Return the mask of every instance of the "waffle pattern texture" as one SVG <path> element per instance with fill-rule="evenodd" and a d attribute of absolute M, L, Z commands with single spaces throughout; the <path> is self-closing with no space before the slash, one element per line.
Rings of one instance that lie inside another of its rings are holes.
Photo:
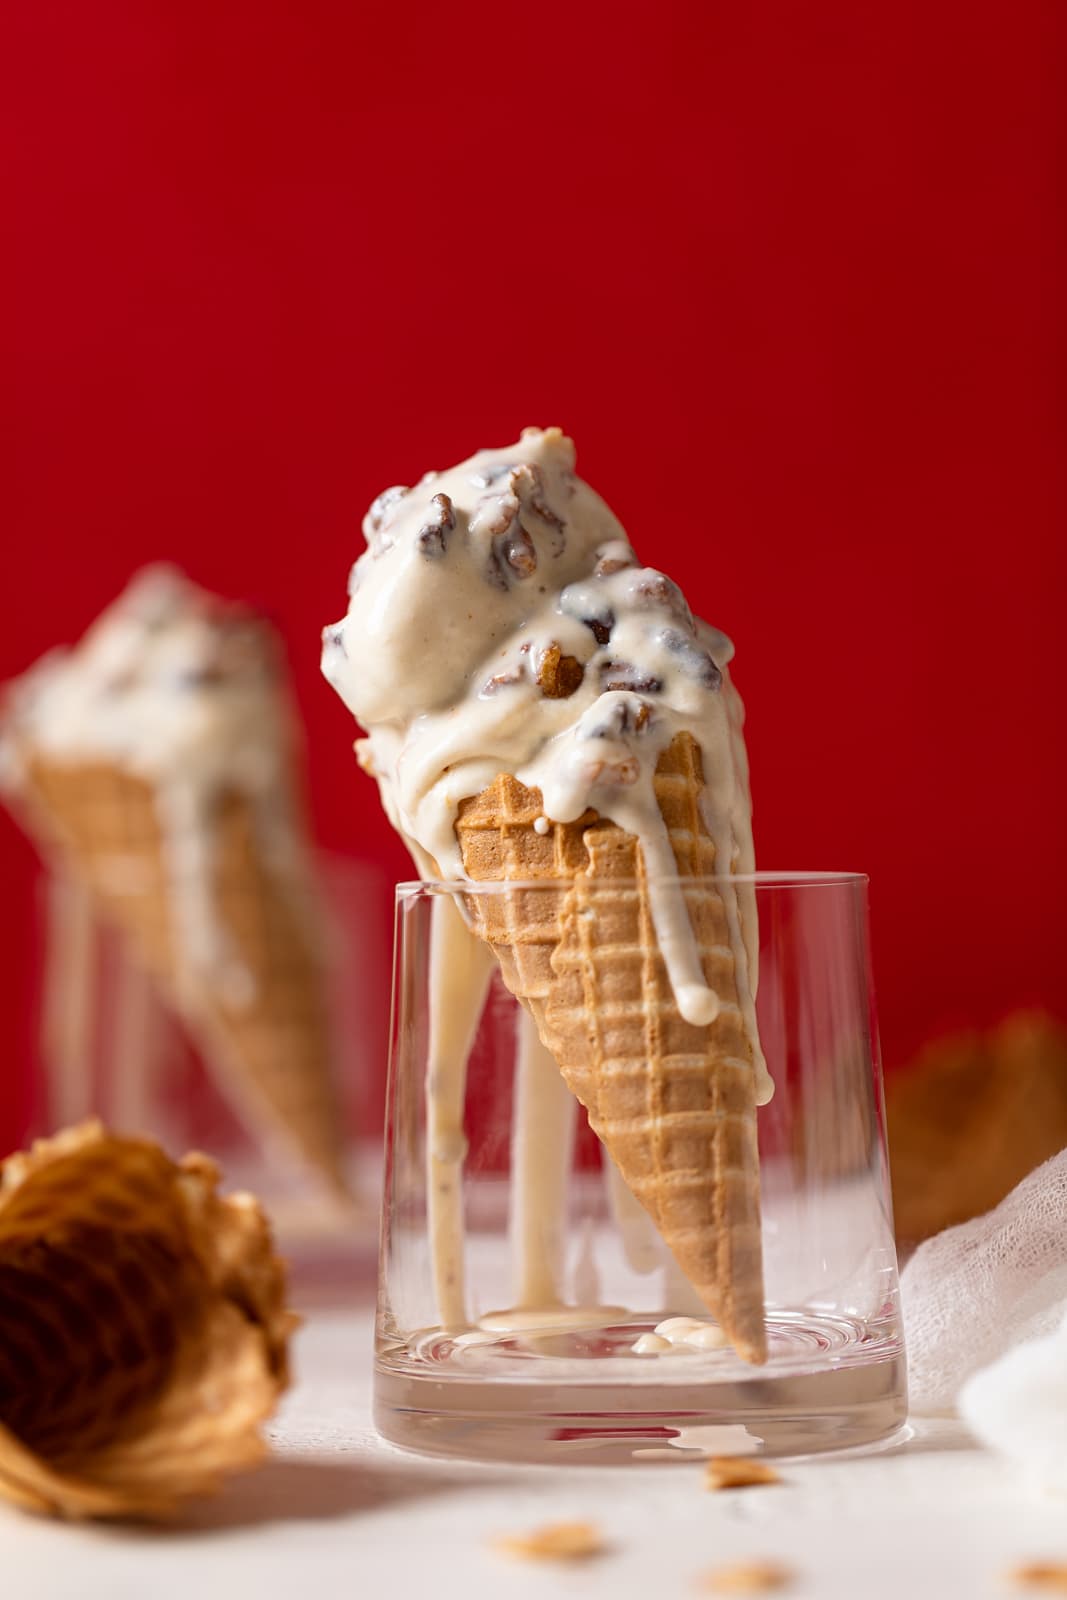
<path fill-rule="evenodd" d="M 716 851 L 699 811 L 703 776 L 699 746 L 688 734 L 678 734 L 659 759 L 654 786 L 681 879 L 693 882 L 683 891 L 707 982 L 720 998 L 719 1014 L 708 1027 L 694 1027 L 680 1016 L 656 936 L 643 853 L 636 838 L 591 810 L 573 823 L 551 823 L 543 834 L 533 826 L 543 813 L 542 794 L 505 775 L 460 807 L 456 828 L 466 873 L 477 882 L 516 884 L 514 890 L 467 896 L 472 926 L 495 950 L 506 986 L 531 1010 L 543 1039 L 623 1178 L 651 1216 L 685 1274 L 745 1360 L 761 1362 L 766 1354 L 762 1276 L 754 1064 L 739 1000 L 726 908 L 717 887 L 705 881 L 716 872 Z"/>
<path fill-rule="evenodd" d="M 92 1123 L 40 1143 L 0 1164 L 0 1495 L 29 1509 L 72 1518 L 169 1516 L 186 1497 L 212 1492 L 227 1474 L 255 1465 L 267 1452 L 260 1430 L 288 1382 L 288 1339 L 295 1320 L 285 1308 L 285 1280 L 263 1212 L 249 1195 L 218 1196 L 219 1171 L 205 1157 L 193 1155 L 176 1164 L 149 1141 L 115 1137 Z"/>
<path fill-rule="evenodd" d="M 50 762 L 35 754 L 26 761 L 20 792 L 23 814 L 41 843 L 88 883 L 104 913 L 126 934 L 131 953 L 155 978 L 222 1078 L 228 1095 L 248 1124 L 275 1149 L 310 1166 L 341 1187 L 340 1133 L 333 1082 L 324 972 L 306 908 L 264 856 L 250 799 L 236 789 L 219 794 L 210 824 L 212 914 L 250 980 L 248 995 L 230 997 L 211 972 L 197 973 L 183 960 L 175 922 L 175 899 L 155 791 L 148 781 L 112 766 Z"/>

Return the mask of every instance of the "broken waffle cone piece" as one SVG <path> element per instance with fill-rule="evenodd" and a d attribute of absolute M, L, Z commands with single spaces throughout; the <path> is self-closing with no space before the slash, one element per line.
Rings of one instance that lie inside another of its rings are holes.
<path fill-rule="evenodd" d="M 703 776 L 699 746 L 689 734 L 678 734 L 659 758 L 654 786 L 680 878 L 694 880 L 684 896 L 707 984 L 719 996 L 719 1013 L 708 1026 L 692 1026 L 680 1014 L 656 936 L 647 871 L 638 839 L 591 810 L 573 823 L 534 824 L 544 813 L 541 793 L 506 775 L 460 806 L 456 827 L 466 873 L 473 881 L 515 881 L 514 891 L 467 897 L 472 926 L 494 948 L 506 986 L 528 1007 L 571 1089 L 587 1109 L 591 1125 L 698 1293 L 746 1361 L 761 1362 L 766 1354 L 761 1256 L 754 1044 L 745 1027 L 725 900 L 709 878 L 716 873 L 716 851 L 699 810 Z"/>
<path fill-rule="evenodd" d="M 268 1449 L 259 1431 L 288 1382 L 288 1339 L 296 1319 L 285 1308 L 285 1279 L 265 1217 L 250 1195 L 219 1196 L 217 1169 L 204 1157 L 192 1154 L 175 1164 L 153 1142 L 112 1136 L 96 1123 L 72 1129 L 0 1164 L 0 1495 L 28 1509 L 68 1518 L 144 1518 L 171 1515 L 184 1499 L 216 1490 L 225 1476 L 259 1463 Z"/>
<path fill-rule="evenodd" d="M 581 1562 L 604 1554 L 607 1548 L 604 1539 L 595 1525 L 583 1522 L 568 1522 L 546 1525 L 527 1534 L 502 1536 L 494 1540 L 494 1547 L 502 1553 L 525 1561 L 548 1561 Z"/>
<path fill-rule="evenodd" d="M 250 797 L 234 788 L 216 795 L 206 838 L 188 840 L 188 850 L 210 852 L 210 918 L 222 932 L 230 958 L 205 971 L 191 969 L 185 954 L 173 880 L 173 848 L 162 826 L 160 795 L 147 779 L 106 764 L 49 760 L 33 750 L 23 750 L 18 793 L 19 811 L 43 848 L 65 869 L 86 883 L 105 916 L 125 934 L 131 958 L 152 973 L 167 1000 L 186 1023 L 243 1119 L 271 1147 L 321 1173 L 336 1192 L 344 1189 L 323 972 L 310 925 L 311 909 L 271 865 Z M 206 826 L 190 818 L 189 829 Z"/>
<path fill-rule="evenodd" d="M 1049 1562 L 1032 1562 L 1017 1567 L 1007 1574 L 1008 1581 L 1021 1589 L 1049 1594 L 1067 1595 L 1067 1563 Z"/>
<path fill-rule="evenodd" d="M 792 1570 L 779 1563 L 771 1561 L 747 1561 L 715 1568 L 704 1575 L 702 1586 L 707 1593 L 725 1595 L 772 1593 L 790 1587 L 795 1575 Z"/>
<path fill-rule="evenodd" d="M 769 1463 L 747 1456 L 710 1457 L 705 1468 L 705 1487 L 712 1491 L 779 1484 L 782 1478 Z"/>

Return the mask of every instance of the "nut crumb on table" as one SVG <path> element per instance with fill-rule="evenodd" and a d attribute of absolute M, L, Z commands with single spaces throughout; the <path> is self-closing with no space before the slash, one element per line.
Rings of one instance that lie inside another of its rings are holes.
<path fill-rule="evenodd" d="M 757 1561 L 739 1563 L 712 1569 L 702 1577 L 701 1586 L 704 1592 L 715 1594 L 749 1594 L 768 1593 L 786 1588 L 793 1581 L 794 1573 L 788 1568 L 778 1563 Z"/>
<path fill-rule="evenodd" d="M 710 1490 L 729 1489 L 781 1483 L 781 1478 L 778 1472 L 769 1464 L 750 1457 L 736 1456 L 712 1457 L 707 1463 L 705 1470 L 705 1487 Z"/>
<path fill-rule="evenodd" d="M 544 1526 L 528 1534 L 497 1537 L 493 1542 L 495 1548 L 505 1554 L 524 1560 L 548 1560 L 581 1561 L 603 1554 L 606 1546 L 600 1532 L 593 1524 L 581 1522 L 563 1522 Z"/>
<path fill-rule="evenodd" d="M 1067 1594 L 1067 1563 L 1034 1562 L 1021 1565 L 1013 1569 L 1008 1575 L 1009 1580 L 1018 1586 L 1048 1593 Z"/>

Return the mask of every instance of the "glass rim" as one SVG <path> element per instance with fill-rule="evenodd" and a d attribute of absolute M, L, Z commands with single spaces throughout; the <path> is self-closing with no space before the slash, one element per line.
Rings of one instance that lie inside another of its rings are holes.
<path fill-rule="evenodd" d="M 811 871 L 797 870 L 775 871 L 765 869 L 745 874 L 718 874 L 699 876 L 657 876 L 649 880 L 657 886 L 702 887 L 748 886 L 757 889 L 813 889 L 831 887 L 866 887 L 869 883 L 869 874 L 852 871 Z M 548 891 L 558 888 L 565 879 L 550 877 L 537 878 L 478 880 L 417 879 L 397 882 L 395 891 L 397 899 L 412 899 L 424 894 L 473 895 L 535 890 Z M 636 888 L 642 880 L 611 877 L 591 881 L 601 889 Z"/>

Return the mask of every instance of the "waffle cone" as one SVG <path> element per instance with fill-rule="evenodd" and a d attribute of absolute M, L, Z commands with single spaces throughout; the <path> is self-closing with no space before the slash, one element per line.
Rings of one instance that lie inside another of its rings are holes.
<path fill-rule="evenodd" d="M 544 813 L 541 792 L 503 774 L 476 797 L 461 804 L 456 825 L 465 871 L 475 881 L 513 881 L 518 887 L 502 894 L 468 897 L 472 926 L 494 948 L 506 986 L 528 1007 L 571 1089 L 587 1109 L 591 1125 L 701 1298 L 745 1360 L 761 1362 L 766 1354 L 762 1276 L 753 1046 L 744 1026 L 726 908 L 714 885 L 696 883 L 684 893 L 707 983 L 720 997 L 720 1013 L 708 1027 L 693 1027 L 680 1016 L 656 937 L 644 860 L 638 839 L 591 810 L 573 823 L 551 823 L 543 835 L 532 824 Z M 699 747 L 689 734 L 678 734 L 660 758 L 653 782 L 681 879 L 705 880 L 716 872 L 716 851 L 699 811 L 703 777 Z"/>
<path fill-rule="evenodd" d="M 177 1165 L 149 1141 L 117 1138 L 93 1123 L 64 1133 L 0 1164 L 0 1495 L 28 1509 L 73 1518 L 167 1516 L 187 1497 L 212 1492 L 227 1474 L 254 1466 L 267 1451 L 259 1430 L 288 1382 L 287 1343 L 294 1320 L 285 1308 L 285 1281 L 263 1214 L 251 1196 L 219 1197 L 217 1169 L 204 1156 L 188 1156 Z"/>
<path fill-rule="evenodd" d="M 306 908 L 266 858 L 250 800 L 236 788 L 219 794 L 211 822 L 212 912 L 248 980 L 246 993 L 229 993 L 214 971 L 191 973 L 182 959 L 172 882 L 173 864 L 167 861 L 156 790 L 146 780 L 106 764 L 60 763 L 24 751 L 19 794 L 27 823 L 47 851 L 88 884 L 104 914 L 124 932 L 133 957 L 156 978 L 164 995 L 190 1028 L 244 1121 L 284 1156 L 309 1164 L 337 1188 L 343 1188 L 336 1102 L 330 1075 L 330 1046 L 323 973 Z"/>

